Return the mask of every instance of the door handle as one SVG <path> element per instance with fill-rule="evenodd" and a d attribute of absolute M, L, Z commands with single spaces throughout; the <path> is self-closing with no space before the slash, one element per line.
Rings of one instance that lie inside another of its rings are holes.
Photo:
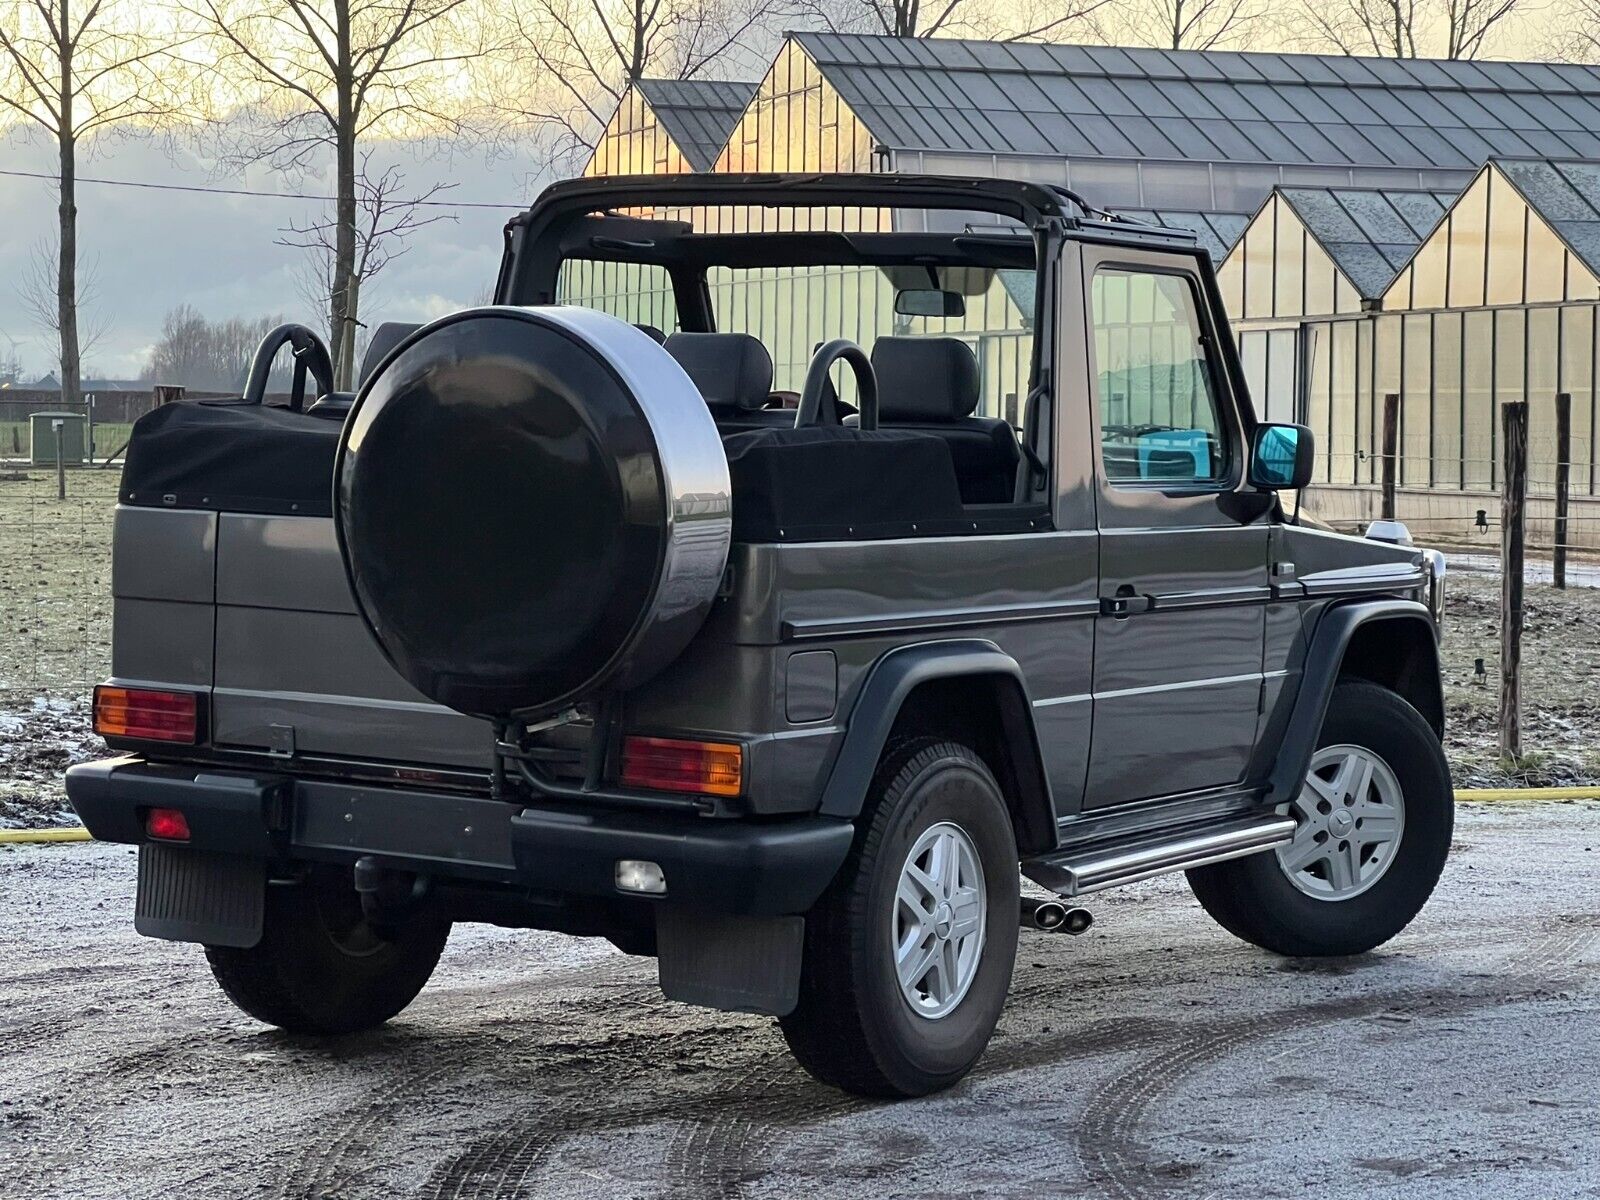
<path fill-rule="evenodd" d="M 1101 596 L 1100 601 L 1100 611 L 1103 615 L 1124 618 L 1136 613 L 1148 612 L 1155 607 L 1155 599 L 1152 595 L 1139 593 L 1130 585 L 1121 585 L 1113 596 Z"/>

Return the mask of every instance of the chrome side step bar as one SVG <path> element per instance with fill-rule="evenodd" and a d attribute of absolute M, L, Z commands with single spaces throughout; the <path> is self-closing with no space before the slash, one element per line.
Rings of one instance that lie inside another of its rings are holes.
<path fill-rule="evenodd" d="M 1271 814 L 1180 833 L 1142 838 L 1106 846 L 1078 848 L 1023 863 L 1023 874 L 1061 896 L 1073 897 L 1164 874 L 1206 865 L 1267 850 L 1291 841 L 1297 824 L 1291 816 Z"/>

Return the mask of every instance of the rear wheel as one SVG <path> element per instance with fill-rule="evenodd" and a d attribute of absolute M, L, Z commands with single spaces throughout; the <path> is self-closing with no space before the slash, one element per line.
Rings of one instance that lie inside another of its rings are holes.
<path fill-rule="evenodd" d="M 1347 682 L 1336 688 L 1301 792 L 1286 809 L 1298 822 L 1294 839 L 1277 850 L 1197 869 L 1187 875 L 1200 904 L 1225 928 L 1245 940 L 1285 955 L 1350 955 L 1372 950 L 1404 929 L 1427 901 L 1443 869 L 1453 831 L 1453 796 L 1448 767 L 1435 732 L 1412 706 L 1392 691 L 1366 682 Z"/>
<path fill-rule="evenodd" d="M 1010 983 L 1018 933 L 1019 880 L 1017 851 L 1010 816 L 992 773 L 970 747 L 926 738 L 888 754 L 872 786 L 851 854 L 826 894 L 808 916 L 799 1005 L 780 1025 L 799 1062 L 817 1079 L 853 1093 L 894 1097 L 923 1095 L 951 1085 L 965 1074 L 985 1049 L 1000 1015 Z"/>
<path fill-rule="evenodd" d="M 450 922 L 423 910 L 377 926 L 367 919 L 348 872 L 318 868 L 296 885 L 269 885 L 262 939 L 252 948 L 206 947 L 212 972 L 228 997 L 248 1015 L 291 1032 L 321 1035 L 345 1034 L 377 1027 L 400 1012 L 416 997 L 433 972 L 449 934 Z"/>

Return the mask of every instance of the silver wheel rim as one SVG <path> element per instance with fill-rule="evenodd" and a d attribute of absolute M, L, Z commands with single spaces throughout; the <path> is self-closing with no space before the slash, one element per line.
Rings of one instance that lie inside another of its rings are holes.
<path fill-rule="evenodd" d="M 963 829 L 943 821 L 927 829 L 913 845 L 900 872 L 891 924 L 896 972 L 904 998 L 914 1013 L 928 1020 L 946 1016 L 960 1004 L 977 973 L 985 941 L 987 902 L 982 866 L 974 844 Z"/>
<path fill-rule="evenodd" d="M 1367 891 L 1386 873 L 1396 856 L 1404 830 L 1404 801 L 1400 784 L 1387 762 L 1367 748 L 1350 745 L 1336 745 L 1319 749 L 1313 757 L 1302 790 L 1289 809 L 1298 821 L 1293 841 L 1277 849 L 1278 862 L 1292 884 L 1301 892 L 1321 900 L 1342 901 Z"/>

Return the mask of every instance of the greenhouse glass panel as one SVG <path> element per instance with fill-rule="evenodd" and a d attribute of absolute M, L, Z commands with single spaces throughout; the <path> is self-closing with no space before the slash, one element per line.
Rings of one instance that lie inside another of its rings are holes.
<path fill-rule="evenodd" d="M 1531 213 L 1528 228 L 1525 270 L 1525 298 L 1528 303 L 1558 302 L 1566 298 L 1566 251 L 1560 240 L 1541 217 Z"/>
<path fill-rule="evenodd" d="M 1275 198 L 1270 209 L 1264 210 L 1249 226 L 1243 240 L 1244 294 L 1244 316 L 1248 318 L 1270 317 L 1273 311 L 1274 253 L 1274 227 L 1279 201 Z"/>
<path fill-rule="evenodd" d="M 1335 311 L 1335 280 L 1337 272 L 1332 260 L 1314 241 L 1306 239 L 1304 256 L 1304 298 L 1303 311 L 1308 314 L 1327 315 Z"/>
<path fill-rule="evenodd" d="M 1357 325 L 1356 342 L 1356 424 L 1354 434 L 1356 459 L 1351 479 L 1358 483 L 1370 483 L 1374 481 L 1373 432 L 1375 425 L 1375 401 L 1373 383 L 1374 349 L 1374 322 L 1365 319 Z"/>
<path fill-rule="evenodd" d="M 1556 457 L 1555 396 L 1559 383 L 1560 348 L 1559 344 L 1560 312 L 1557 308 L 1541 308 L 1528 311 L 1526 356 L 1527 364 L 1526 381 L 1529 412 L 1529 485 L 1531 490 L 1548 492 L 1554 489 Z"/>
<path fill-rule="evenodd" d="M 1304 329 L 1306 364 L 1306 423 L 1312 430 L 1318 445 L 1328 446 L 1330 439 L 1329 418 L 1330 364 L 1331 339 L 1329 323 L 1322 322 L 1305 325 Z M 1332 477 L 1329 459 L 1325 453 L 1318 456 L 1314 477 L 1317 481 L 1330 481 Z"/>
<path fill-rule="evenodd" d="M 1347 482 L 1355 477 L 1357 381 L 1357 321 L 1340 321 L 1330 324 L 1331 338 L 1329 429 L 1323 456 L 1328 464 L 1329 479 L 1338 482 Z"/>
<path fill-rule="evenodd" d="M 1463 337 L 1464 347 L 1463 392 L 1464 414 L 1462 475 L 1464 487 L 1481 490 L 1493 488 L 1498 475 L 1495 459 L 1498 414 L 1494 393 L 1495 335 L 1495 313 L 1485 310 L 1465 312 Z"/>
<path fill-rule="evenodd" d="M 1268 341 L 1268 364 L 1266 386 L 1259 411 L 1270 421 L 1295 422 L 1300 419 L 1297 389 L 1299 372 L 1298 351 L 1301 338 L 1299 329 L 1270 330 Z"/>
<path fill-rule="evenodd" d="M 1433 379 L 1434 395 L 1432 437 L 1433 482 L 1437 486 L 1459 487 L 1462 479 L 1461 459 L 1463 455 L 1462 432 L 1462 315 L 1458 313 L 1441 313 L 1434 318 L 1433 337 Z"/>
<path fill-rule="evenodd" d="M 1480 307 L 1484 302 L 1484 285 L 1487 226 L 1488 174 L 1484 173 L 1458 200 L 1451 211 L 1446 233 L 1450 249 L 1448 302 L 1451 308 Z"/>
<path fill-rule="evenodd" d="M 1418 309 L 1432 309 L 1445 307 L 1446 301 L 1446 271 L 1448 258 L 1446 241 L 1435 238 L 1427 241 L 1419 249 L 1412 264 L 1410 307 Z"/>
<path fill-rule="evenodd" d="M 1594 367 L 1595 346 L 1594 329 L 1595 309 L 1591 304 L 1562 308 L 1562 345 L 1560 389 L 1571 394 L 1572 441 L 1571 446 L 1571 487 L 1574 492 L 1594 492 L 1592 441 L 1595 424 Z"/>
<path fill-rule="evenodd" d="M 1280 202 L 1277 208 L 1278 226 L 1275 240 L 1273 302 L 1273 316 L 1299 316 L 1308 311 L 1316 313 L 1322 310 L 1308 309 L 1305 303 L 1305 276 L 1308 253 L 1321 253 L 1308 239 L 1303 226 L 1286 205 Z"/>
<path fill-rule="evenodd" d="M 1399 439 L 1399 482 L 1411 486 L 1426 486 L 1431 482 L 1432 428 L 1432 316 L 1427 314 L 1405 316 L 1403 320 L 1403 379 Z"/>
<path fill-rule="evenodd" d="M 1523 272 L 1526 259 L 1526 228 L 1529 214 L 1525 204 L 1507 182 L 1495 172 L 1490 171 L 1489 220 L 1487 238 L 1488 266 L 1487 270 L 1486 303 L 1490 306 L 1521 303 L 1523 299 Z"/>

